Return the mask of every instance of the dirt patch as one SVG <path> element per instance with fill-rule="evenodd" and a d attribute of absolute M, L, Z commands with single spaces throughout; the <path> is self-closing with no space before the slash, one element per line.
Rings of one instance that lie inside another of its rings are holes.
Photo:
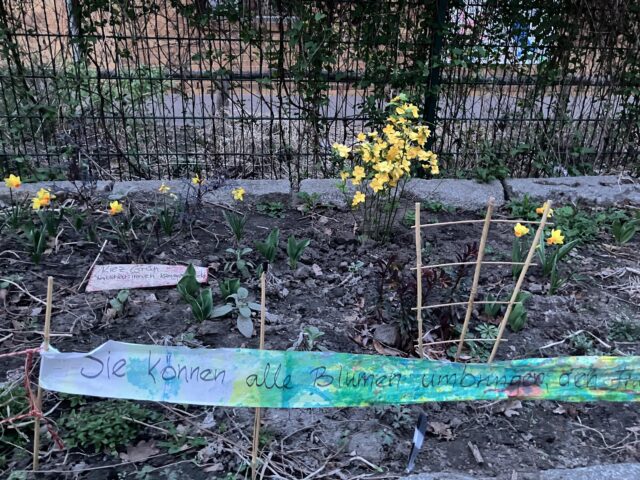
<path fill-rule="evenodd" d="M 263 411 L 263 455 L 270 461 L 266 476 L 352 478 L 371 474 L 383 479 L 399 475 L 404 469 L 419 411 L 428 414 L 429 434 L 415 471 L 461 471 L 492 475 L 514 471 L 639 460 L 640 412 L 631 404 L 573 404 L 538 400 L 534 402 L 469 402 L 366 408 Z M 350 212 L 319 208 L 307 214 L 287 206 L 280 219 L 269 217 L 246 205 L 250 215 L 242 245 L 251 247 L 277 226 L 281 231 L 278 257 L 268 276 L 266 348 L 283 349 L 308 346 L 305 330 L 312 326 L 322 332 L 314 348 L 353 353 L 415 355 L 415 327 L 405 309 L 414 292 L 409 284 L 415 259 L 413 229 L 400 224 L 390 245 L 358 241 Z M 196 323 L 175 288 L 132 290 L 123 313 L 114 316 L 108 301 L 118 292 L 85 293 L 78 287 L 105 239 L 109 240 L 99 263 L 130 263 L 133 257 L 110 233 L 106 216 L 96 216 L 100 241 L 90 242 L 68 225 L 37 266 L 30 262 L 23 243 L 11 232 L 0 239 L 0 277 L 10 278 L 36 298 L 44 298 L 48 274 L 55 277 L 53 329 L 55 347 L 64 351 L 88 351 L 109 339 L 140 343 L 180 344 L 192 347 L 258 347 L 258 338 L 242 337 L 231 317 Z M 555 296 L 545 295 L 548 287 L 537 266 L 531 269 L 524 289 L 533 294 L 526 304 L 527 322 L 517 334 L 508 330 L 498 358 L 506 359 L 574 355 L 639 355 L 640 290 L 636 239 L 625 247 L 612 247 L 607 236 L 576 249 L 561 270 L 573 277 Z M 61 453 L 45 440 L 42 468 L 56 478 L 169 478 L 169 474 L 190 478 L 245 478 L 254 410 L 171 406 L 137 402 L 155 414 L 142 421 L 130 443 L 116 446 L 118 454 L 142 440 L 155 443 L 158 453 L 143 462 L 127 463 L 115 455 L 94 452 L 84 444 Z M 215 304 L 221 303 L 218 282 L 237 275 L 225 274 L 225 264 L 232 259 L 226 248 L 235 248 L 219 206 L 203 205 L 175 235 L 165 236 L 152 232 L 147 247 L 136 247 L 137 260 L 152 263 L 176 263 L 209 266 Z M 0 314 L 0 354 L 40 345 L 44 308 L 25 292 L 10 284 L 4 291 Z M 480 234 L 479 225 L 456 225 L 425 231 L 424 264 L 450 262 L 471 254 Z M 437 343 L 455 338 L 464 313 L 463 308 L 429 312 L 425 325 L 428 357 L 438 359 L 447 358 L 450 344 Z M 425 303 L 467 299 L 471 271 L 461 277 L 458 288 L 452 289 L 457 271 L 447 269 L 427 296 Z M 485 268 L 480 279 L 480 297 L 507 298 L 514 282 L 509 267 Z M 87 397 L 81 405 L 69 397 L 47 392 L 44 404 L 54 422 L 101 400 Z M 511 226 L 492 226 L 485 260 L 510 259 Z M 285 239 L 289 236 L 312 239 L 295 271 L 286 265 Z M 6 471 L 28 468 L 29 459 L 24 450 L 3 447 Z M 475 337 L 500 320 L 477 306 L 470 330 Z M 483 217 L 466 212 L 423 212 L 428 222 Z M 22 360 L 15 358 L 0 363 L 2 380 L 18 378 Z M 255 299 L 260 291 L 254 274 L 241 281 Z M 466 350 L 465 361 L 486 360 L 487 349 Z M 477 445 L 486 462 L 478 464 L 467 444 Z M 255 250 L 246 258 L 256 265 L 263 261 Z M 140 231 L 141 245 L 147 234 Z M 68 432 L 60 428 L 63 440 Z"/>

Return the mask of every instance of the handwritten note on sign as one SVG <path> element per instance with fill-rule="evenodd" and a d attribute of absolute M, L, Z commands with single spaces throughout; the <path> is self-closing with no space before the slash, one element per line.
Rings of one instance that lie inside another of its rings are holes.
<path fill-rule="evenodd" d="M 304 408 L 361 406 L 384 404 L 406 404 L 436 401 L 492 400 L 511 398 L 574 401 L 640 401 L 640 357 L 571 357 L 517 360 L 487 364 L 464 364 L 392 357 L 325 352 L 307 352 L 236 349 L 191 349 L 184 347 L 150 346 L 109 341 L 90 353 L 62 353 L 52 350 L 41 353 L 40 385 L 46 389 L 67 393 L 125 399 L 160 401 L 184 404 L 212 405 L 237 407 Z"/>
<path fill-rule="evenodd" d="M 92 272 L 86 288 L 86 292 L 109 290 L 160 287 L 177 285 L 186 270 L 187 266 L 177 265 L 120 264 L 111 264 L 95 266 Z M 207 281 L 208 269 L 204 267 L 195 267 L 198 282 L 203 283 Z"/>

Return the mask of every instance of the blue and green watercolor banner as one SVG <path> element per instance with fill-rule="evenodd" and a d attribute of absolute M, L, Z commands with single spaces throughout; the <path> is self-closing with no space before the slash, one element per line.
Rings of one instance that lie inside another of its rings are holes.
<path fill-rule="evenodd" d="M 67 393 L 113 398 L 217 406 L 285 408 L 354 407 L 387 404 L 407 404 L 428 402 L 512 399 L 540 399 L 576 402 L 607 401 L 640 401 L 640 357 L 579 357 L 541 358 L 496 362 L 490 364 L 466 364 L 392 357 L 328 352 L 307 352 L 234 349 L 191 349 L 184 347 L 151 346 L 109 341 L 89 353 L 62 353 L 52 349 L 42 353 L 40 384 L 45 389 Z"/>

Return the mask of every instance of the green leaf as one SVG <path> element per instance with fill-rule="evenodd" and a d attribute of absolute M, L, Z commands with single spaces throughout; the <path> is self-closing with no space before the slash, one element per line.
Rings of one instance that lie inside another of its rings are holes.
<path fill-rule="evenodd" d="M 225 305 L 218 306 L 214 308 L 211 317 L 216 318 L 222 317 L 232 312 L 234 307 L 230 304 L 223 304 Z"/>
<path fill-rule="evenodd" d="M 237 298 L 240 299 L 244 299 L 248 298 L 249 293 L 247 289 L 243 287 L 240 287 L 237 292 Z"/>
<path fill-rule="evenodd" d="M 253 323 L 250 318 L 244 317 L 246 316 L 239 315 L 237 319 L 237 327 L 241 334 L 247 338 L 251 338 L 253 334 Z"/>
<path fill-rule="evenodd" d="M 178 283 L 177 285 L 177 289 L 181 296 L 185 301 L 190 302 L 194 299 L 198 297 L 200 289 L 200 285 L 197 281 L 196 276 L 195 269 L 191 263 L 185 272 L 185 273 Z"/>
<path fill-rule="evenodd" d="M 253 302 L 248 302 L 248 304 L 247 304 L 249 308 L 255 311 L 259 311 L 261 310 L 261 306 L 259 303 Z"/>

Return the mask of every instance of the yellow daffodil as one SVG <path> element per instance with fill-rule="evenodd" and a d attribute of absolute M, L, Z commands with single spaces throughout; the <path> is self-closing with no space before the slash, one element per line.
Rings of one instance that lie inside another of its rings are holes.
<path fill-rule="evenodd" d="M 122 212 L 123 211 L 123 207 L 121 203 L 117 200 L 109 203 L 109 212 L 108 210 L 109 215 L 114 216 Z"/>
<path fill-rule="evenodd" d="M 38 197 L 34 197 L 32 200 L 32 209 L 35 210 L 39 210 L 42 206 L 40 199 Z"/>
<path fill-rule="evenodd" d="M 159 188 L 158 190 L 161 194 L 165 194 L 169 192 L 170 191 L 170 187 L 168 186 L 163 182 Z"/>
<path fill-rule="evenodd" d="M 361 142 L 365 141 L 367 137 L 368 136 L 364 133 L 359 133 L 357 136 L 357 140 Z"/>
<path fill-rule="evenodd" d="M 8 188 L 13 189 L 21 188 L 20 187 L 22 183 L 20 177 L 10 173 L 9 177 L 5 178 L 4 179 L 5 184 Z"/>
<path fill-rule="evenodd" d="M 538 215 L 542 215 L 543 214 L 545 209 L 547 206 L 547 202 L 546 202 L 540 207 L 536 208 L 536 212 Z M 549 215 L 549 217 L 553 216 L 553 209 L 549 209 L 548 217 Z"/>
<path fill-rule="evenodd" d="M 332 146 L 333 149 L 340 158 L 348 158 L 350 151 L 351 153 L 351 148 L 345 145 L 337 143 L 334 143 Z"/>
<path fill-rule="evenodd" d="M 358 185 L 360 184 L 362 180 L 366 175 L 364 168 L 361 166 L 356 166 L 353 171 L 352 173 L 353 177 L 352 182 L 353 185 Z"/>
<path fill-rule="evenodd" d="M 340 173 L 340 177 L 343 182 L 345 181 L 350 177 L 350 173 L 348 171 L 344 171 Z"/>
<path fill-rule="evenodd" d="M 529 233 L 530 229 L 520 223 L 517 223 L 514 228 L 514 232 L 515 236 L 519 238 Z"/>
<path fill-rule="evenodd" d="M 239 201 L 243 201 L 244 199 L 245 189 L 241 187 L 240 187 L 233 190 L 232 191 L 232 195 L 235 200 Z"/>
<path fill-rule="evenodd" d="M 564 237 L 560 229 L 552 229 L 550 236 L 549 236 L 546 240 L 547 245 L 562 245 L 564 242 Z"/>
<path fill-rule="evenodd" d="M 55 199 L 55 195 L 52 195 L 50 191 L 46 189 L 42 188 L 36 193 L 36 198 L 38 199 L 38 203 L 39 207 L 34 209 L 37 209 L 49 205 L 52 199 Z"/>
<path fill-rule="evenodd" d="M 194 177 L 191 180 L 192 184 L 198 186 L 196 185 L 200 185 L 204 182 L 204 178 L 200 178 L 199 174 L 196 173 Z"/>
<path fill-rule="evenodd" d="M 353 198 L 352 203 L 352 207 L 356 207 L 358 204 L 363 203 L 365 202 L 365 198 L 366 198 L 364 193 L 357 191 L 356 191 Z"/>

